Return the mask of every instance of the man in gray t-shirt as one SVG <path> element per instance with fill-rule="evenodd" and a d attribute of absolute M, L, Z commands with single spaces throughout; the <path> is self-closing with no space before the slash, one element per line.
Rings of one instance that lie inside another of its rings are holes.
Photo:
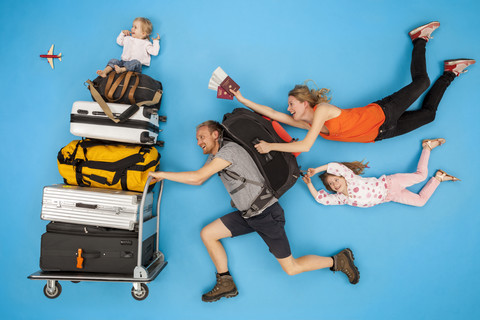
<path fill-rule="evenodd" d="M 229 272 L 226 252 L 220 240 L 229 237 L 234 237 L 253 232 L 257 232 L 265 242 L 285 272 L 290 275 L 329 267 L 333 271 L 340 271 L 346 274 L 353 285 L 359 281 L 359 273 L 353 262 L 353 252 L 349 249 L 345 249 L 332 257 L 309 255 L 298 258 L 294 258 L 291 253 L 289 243 L 284 229 L 285 219 L 283 210 L 276 199 L 272 196 L 265 198 L 270 200 L 262 202 L 262 206 L 253 206 L 259 195 L 265 196 L 264 180 L 251 156 L 240 146 L 233 142 L 226 142 L 221 146 L 220 141 L 222 128 L 216 121 L 208 121 L 197 126 L 197 143 L 202 149 L 204 154 L 210 155 L 204 166 L 198 170 L 185 172 L 166 172 L 160 171 L 148 174 L 157 182 L 164 179 L 194 185 L 200 185 L 214 174 L 218 173 L 231 197 L 233 203 L 237 210 L 217 219 L 203 228 L 201 232 L 201 238 L 216 268 L 216 283 L 212 290 L 202 295 L 202 300 L 206 302 L 216 301 L 223 297 L 235 297 L 238 292 L 232 277 Z"/>
<path fill-rule="evenodd" d="M 250 209 L 253 201 L 261 194 L 264 183 L 264 179 L 254 161 L 245 149 L 233 142 L 224 142 L 219 151 L 215 154 L 210 154 L 206 163 L 210 163 L 213 159 L 217 158 L 225 160 L 231 163 L 225 170 L 220 171 L 220 177 L 227 190 L 230 194 L 233 203 L 238 210 L 244 212 Z M 258 215 L 265 209 L 277 201 L 272 195 L 270 200 L 260 208 L 248 216 L 251 217 Z M 235 178 L 235 174 L 245 179 L 252 181 L 252 183 L 244 182 Z"/>

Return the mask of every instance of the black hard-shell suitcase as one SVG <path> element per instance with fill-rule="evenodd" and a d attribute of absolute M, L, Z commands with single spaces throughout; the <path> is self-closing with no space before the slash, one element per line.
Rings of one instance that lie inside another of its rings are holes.
<path fill-rule="evenodd" d="M 52 222 L 47 225 L 47 232 L 42 235 L 41 246 L 40 268 L 44 271 L 64 271 L 132 274 L 137 264 L 138 238 L 138 232 L 118 229 L 89 226 L 57 222 Z M 152 261 L 155 248 L 155 233 L 143 241 L 142 250 L 142 263 L 145 267 Z"/>

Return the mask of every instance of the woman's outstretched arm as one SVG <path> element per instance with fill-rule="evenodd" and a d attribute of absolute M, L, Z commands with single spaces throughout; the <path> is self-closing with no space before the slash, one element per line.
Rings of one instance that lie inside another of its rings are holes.
<path fill-rule="evenodd" d="M 316 109 L 314 115 L 313 122 L 306 136 L 303 140 L 287 143 L 269 143 L 262 141 L 258 144 L 255 147 L 259 153 L 267 153 L 271 151 L 292 152 L 308 152 L 313 145 L 326 121 L 336 117 L 340 114 L 341 110 L 331 104 L 323 103 L 318 105 Z"/>
<path fill-rule="evenodd" d="M 291 116 L 285 113 L 279 112 L 275 110 L 270 107 L 258 104 L 252 101 L 247 99 L 241 94 L 239 90 L 237 91 L 230 90 L 231 93 L 234 94 L 238 101 L 255 112 L 285 124 L 296 127 L 308 130 L 310 127 L 308 123 L 304 121 L 297 121 Z"/>

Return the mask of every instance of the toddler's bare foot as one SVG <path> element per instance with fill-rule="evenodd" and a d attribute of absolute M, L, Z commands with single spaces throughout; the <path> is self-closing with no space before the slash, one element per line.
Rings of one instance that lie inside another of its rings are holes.
<path fill-rule="evenodd" d="M 113 69 L 113 68 L 107 65 L 104 70 L 99 70 L 96 72 L 100 77 L 105 78 Z"/>
<path fill-rule="evenodd" d="M 122 73 L 127 71 L 125 67 L 120 67 L 116 65 L 115 66 L 115 72 L 118 74 Z"/>
<path fill-rule="evenodd" d="M 103 78 L 104 78 L 108 75 L 107 74 L 104 70 L 97 70 L 96 74 L 97 72 L 97 76 L 98 75 Z"/>

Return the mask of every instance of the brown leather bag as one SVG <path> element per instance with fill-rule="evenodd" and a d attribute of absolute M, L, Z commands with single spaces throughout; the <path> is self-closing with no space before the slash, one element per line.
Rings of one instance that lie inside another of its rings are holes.
<path fill-rule="evenodd" d="M 130 71 L 119 74 L 111 71 L 107 78 L 98 77 L 92 81 L 88 80 L 86 82 L 93 99 L 97 102 L 108 117 L 113 121 L 117 123 L 125 120 L 138 111 L 138 106 L 149 106 L 158 110 L 160 106 L 163 90 L 162 83 L 146 75 Z M 105 101 L 132 105 L 121 116 L 115 117 Z"/>

